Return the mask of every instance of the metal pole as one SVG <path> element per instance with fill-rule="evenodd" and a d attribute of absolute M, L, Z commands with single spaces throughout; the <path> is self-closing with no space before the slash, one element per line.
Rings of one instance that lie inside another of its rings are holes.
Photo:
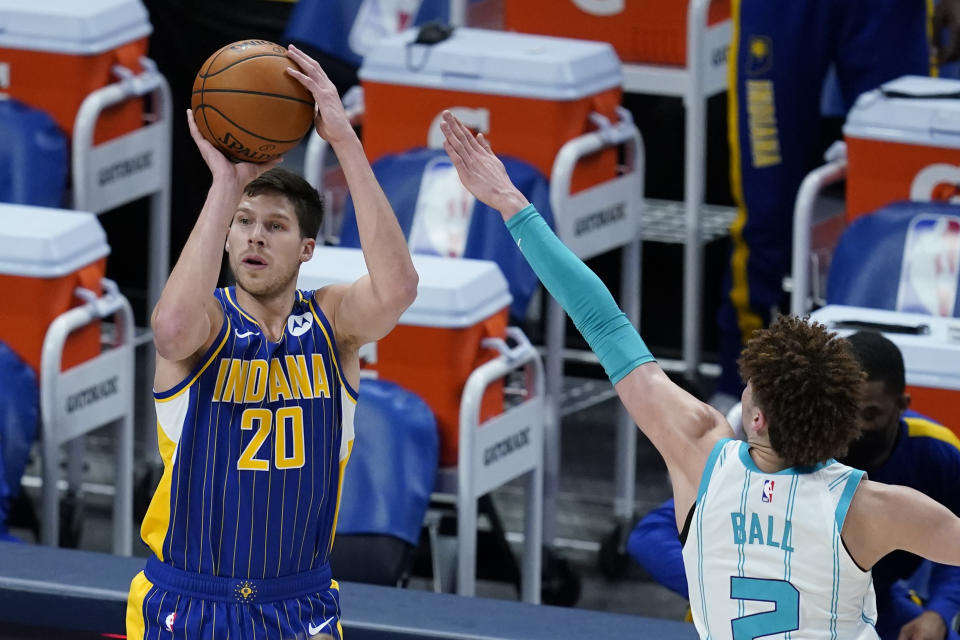
<path fill-rule="evenodd" d="M 552 296 L 548 296 L 546 327 L 546 346 L 545 369 L 546 385 L 544 439 L 543 520 L 543 539 L 546 546 L 552 548 L 557 535 L 557 503 L 559 492 L 559 480 L 561 461 L 561 431 L 560 398 L 563 387 L 563 350 L 565 341 L 566 315 L 563 309 Z"/>
<path fill-rule="evenodd" d="M 685 182 L 684 196 L 686 208 L 686 232 L 684 252 L 683 353 L 687 378 L 694 380 L 698 377 L 701 354 L 702 277 L 703 261 L 701 225 L 701 212 L 704 196 L 705 168 L 704 161 L 706 134 L 706 100 L 704 94 L 704 66 L 706 62 L 703 49 L 709 0 L 691 0 L 687 28 L 687 54 L 688 82 L 684 102 L 686 114 L 685 127 Z"/>

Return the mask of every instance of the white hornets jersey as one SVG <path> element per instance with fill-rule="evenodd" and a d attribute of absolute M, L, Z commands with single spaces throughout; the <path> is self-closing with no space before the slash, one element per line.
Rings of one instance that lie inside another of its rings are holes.
<path fill-rule="evenodd" d="M 692 613 L 700 638 L 715 640 L 751 640 L 755 638 L 781 638 L 795 640 L 875 640 L 876 605 L 871 573 L 860 569 L 846 550 L 840 536 L 847 510 L 864 473 L 832 460 L 814 467 L 792 468 L 773 473 L 762 472 L 751 459 L 747 442 L 725 439 L 717 443 L 707 461 L 683 549 Z"/>

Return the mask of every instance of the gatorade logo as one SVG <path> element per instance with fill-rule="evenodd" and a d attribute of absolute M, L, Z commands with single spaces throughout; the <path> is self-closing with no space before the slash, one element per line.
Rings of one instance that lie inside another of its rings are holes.
<path fill-rule="evenodd" d="M 68 396 L 67 401 L 67 413 L 72 413 L 92 404 L 107 398 L 118 393 L 118 376 L 114 376 Z"/>
<path fill-rule="evenodd" d="M 8 89 L 10 86 L 10 67 L 9 63 L 0 62 L 0 89 Z"/>
<path fill-rule="evenodd" d="M 917 173 L 912 182 L 910 189 L 910 199 L 916 201 L 931 201 L 955 203 L 960 202 L 960 167 L 943 163 L 937 163 L 925 167 Z"/>
<path fill-rule="evenodd" d="M 587 13 L 599 16 L 612 16 L 623 12 L 626 4 L 626 0 L 572 0 L 575 6 Z"/>
<path fill-rule="evenodd" d="M 530 428 L 526 427 L 497 442 L 491 446 L 486 448 L 483 455 L 483 462 L 484 466 L 488 466 L 509 455 L 520 449 L 530 445 Z"/>
<path fill-rule="evenodd" d="M 98 184 L 102 187 L 112 182 L 149 169 L 153 166 L 153 151 L 147 151 L 130 158 L 124 159 L 101 169 L 98 172 Z"/>
<path fill-rule="evenodd" d="M 576 220 L 574 224 L 574 236 L 580 236 L 598 230 L 602 228 L 621 221 L 625 219 L 626 215 L 626 202 L 618 202 L 604 209 L 591 213 Z"/>

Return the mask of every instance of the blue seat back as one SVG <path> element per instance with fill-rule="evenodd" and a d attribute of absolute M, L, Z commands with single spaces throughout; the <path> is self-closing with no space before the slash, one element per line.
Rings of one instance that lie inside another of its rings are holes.
<path fill-rule="evenodd" d="M 439 222 L 447 212 L 443 199 L 423 195 L 440 181 L 449 180 L 435 176 L 452 173 L 455 181 L 455 172 L 444 151 L 421 148 L 383 157 L 374 163 L 373 170 L 393 207 L 404 234 L 410 239 L 413 232 L 415 216 L 424 216 Z M 515 317 L 524 318 L 531 298 L 540 282 L 524 258 L 506 228 L 499 213 L 477 200 L 470 213 L 462 255 L 453 255 L 444 251 L 444 246 L 427 247 L 423 241 L 412 240 L 411 250 L 415 252 L 495 261 L 506 278 L 513 301 L 509 312 Z M 537 209 L 552 228 L 553 221 L 547 180 L 539 171 L 527 163 L 508 157 L 501 157 L 508 174 L 518 188 Z M 359 238 L 352 200 L 348 200 L 345 206 L 343 226 L 340 233 L 340 245 L 348 247 L 360 247 Z M 428 216 L 422 209 L 426 206 L 439 207 L 438 216 Z"/>
<path fill-rule="evenodd" d="M 833 255 L 827 283 L 827 304 L 838 304 L 943 316 L 960 316 L 960 205 L 944 203 L 899 202 L 857 219 L 843 234 Z"/>
<path fill-rule="evenodd" d="M 390 381 L 363 379 L 359 388 L 359 398 L 355 415 L 355 440 L 343 481 L 336 535 L 363 534 L 380 534 L 394 536 L 416 546 L 436 476 L 438 460 L 438 438 L 435 418 L 429 407 L 415 394 Z"/>
<path fill-rule="evenodd" d="M 65 193 L 68 162 L 68 146 L 66 136 L 47 113 L 12 100 L 0 100 L 0 202 L 51 207 L 62 207 Z"/>

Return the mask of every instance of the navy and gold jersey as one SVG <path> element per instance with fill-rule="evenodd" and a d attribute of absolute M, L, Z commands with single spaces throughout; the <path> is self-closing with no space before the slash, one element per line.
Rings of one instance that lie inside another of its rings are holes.
<path fill-rule="evenodd" d="M 357 394 L 345 379 L 330 324 L 313 299 L 313 292 L 299 291 L 279 342 L 269 342 L 256 321 L 237 304 L 233 287 L 214 292 L 224 312 L 224 323 L 214 342 L 189 376 L 175 387 L 155 395 L 159 441 L 165 471 L 141 527 L 142 538 L 162 563 L 191 573 L 258 580 L 286 576 L 326 566 L 336 527 L 340 484 L 353 441 L 353 420 Z"/>

